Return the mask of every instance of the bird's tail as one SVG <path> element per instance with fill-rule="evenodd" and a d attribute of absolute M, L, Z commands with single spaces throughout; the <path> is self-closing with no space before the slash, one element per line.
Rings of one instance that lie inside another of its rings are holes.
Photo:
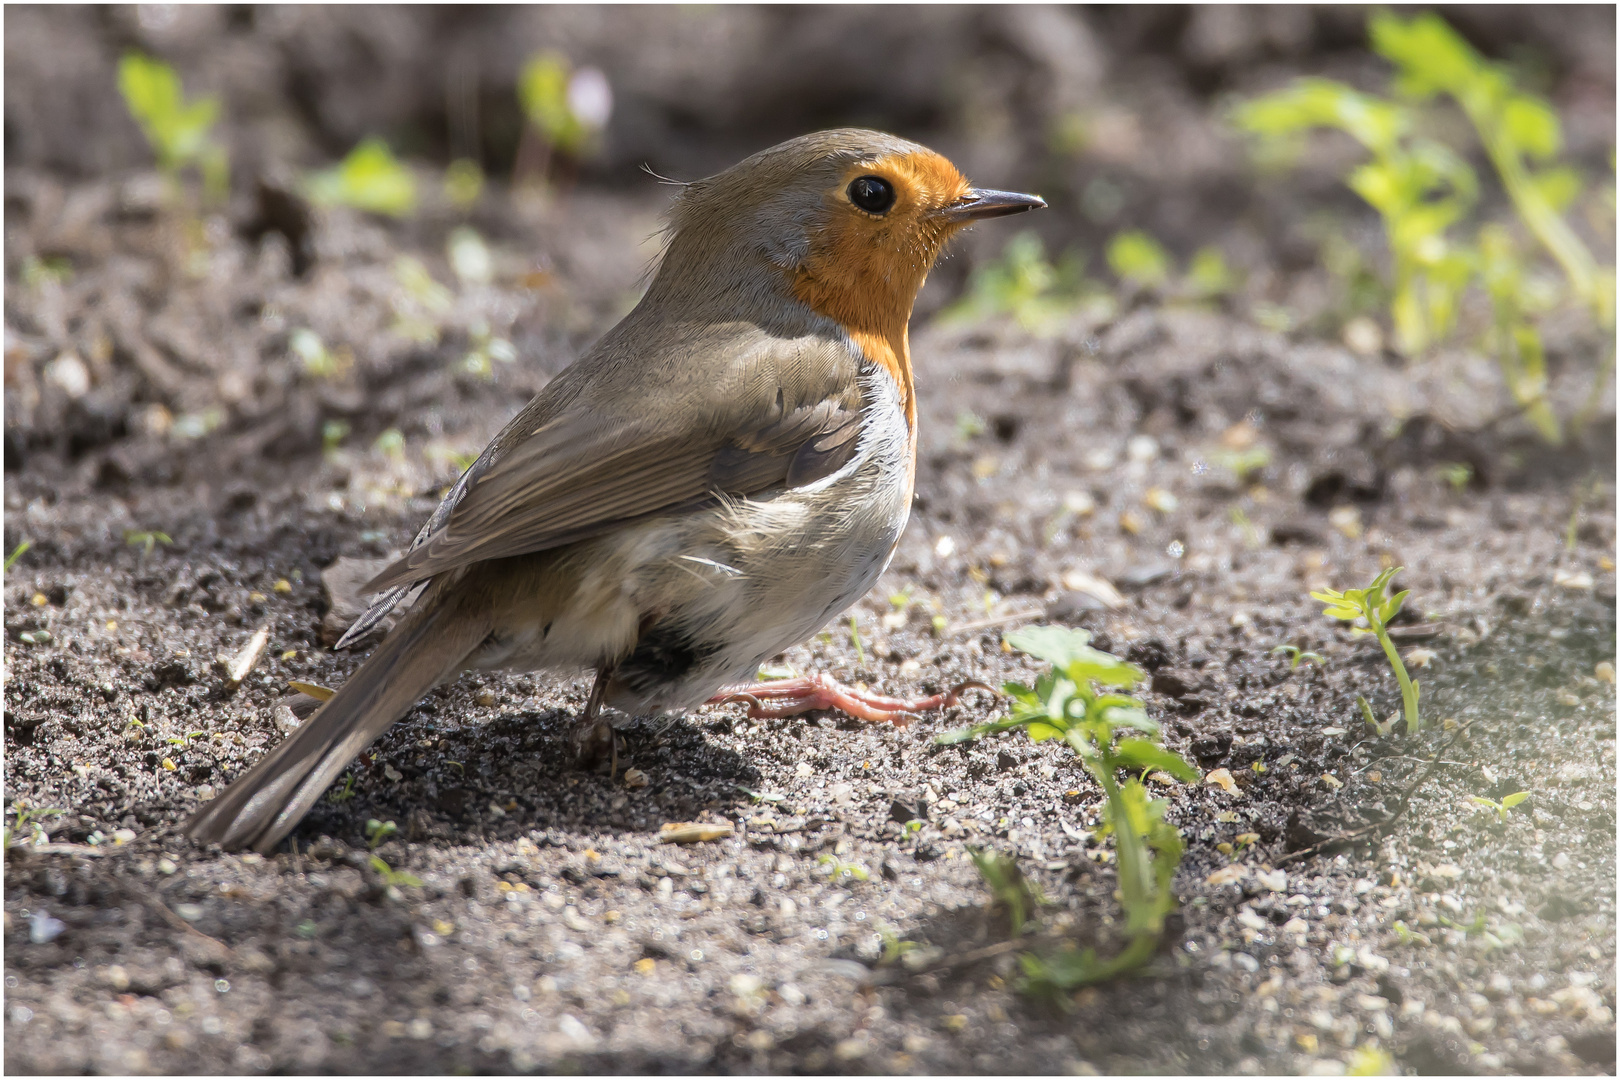
<path fill-rule="evenodd" d="M 490 616 L 458 603 L 447 581 L 440 581 L 398 624 L 357 672 L 291 735 L 190 820 L 184 831 L 201 842 L 216 842 L 227 848 L 252 847 L 266 854 L 290 832 L 349 763 L 434 686 L 455 674 L 489 631 Z"/>

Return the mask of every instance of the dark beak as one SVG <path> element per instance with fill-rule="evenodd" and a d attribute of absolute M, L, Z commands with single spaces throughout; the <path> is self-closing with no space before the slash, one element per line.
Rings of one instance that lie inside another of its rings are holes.
<path fill-rule="evenodd" d="M 1046 207 L 1047 203 L 1039 196 L 1012 192 L 973 188 L 962 198 L 936 212 L 938 216 L 948 221 L 964 223 L 985 219 L 1007 216 Z"/>

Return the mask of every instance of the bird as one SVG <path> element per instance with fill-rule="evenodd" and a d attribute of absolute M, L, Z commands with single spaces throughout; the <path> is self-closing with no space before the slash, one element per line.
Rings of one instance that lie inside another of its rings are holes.
<path fill-rule="evenodd" d="M 953 703 L 965 686 L 914 701 L 842 686 L 825 675 L 748 684 L 765 661 L 810 636 L 869 591 L 897 549 L 913 501 L 918 412 L 907 333 L 915 298 L 949 239 L 968 224 L 1045 207 L 1040 196 L 974 187 L 947 158 L 906 138 L 849 127 L 790 139 L 707 178 L 678 185 L 657 266 L 635 307 L 520 410 L 454 484 L 404 554 L 363 587 L 378 598 L 338 645 L 359 641 L 414 592 L 415 599 L 352 676 L 292 733 L 189 821 L 185 831 L 199 842 L 271 852 L 350 763 L 431 689 L 467 669 L 593 670 L 595 682 L 572 739 L 577 757 L 598 760 L 618 748 L 605 706 L 632 716 L 684 711 L 710 702 L 743 701 L 757 718 L 835 707 L 865 720 L 904 723 L 913 712 Z"/>

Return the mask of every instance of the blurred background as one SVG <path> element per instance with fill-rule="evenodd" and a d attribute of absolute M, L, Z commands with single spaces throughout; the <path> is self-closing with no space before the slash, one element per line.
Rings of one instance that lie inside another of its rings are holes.
<path fill-rule="evenodd" d="M 287 401 L 267 352 L 329 377 L 354 357 L 361 386 L 421 348 L 485 356 L 469 362 L 519 397 L 535 384 L 498 362 L 514 348 L 539 375 L 556 370 L 632 303 L 669 192 L 641 169 L 684 180 L 708 174 L 778 140 L 830 125 L 874 125 L 933 145 L 981 184 L 1042 192 L 1053 208 L 1010 230 L 975 230 L 940 267 L 918 306 L 923 321 L 962 301 L 981 314 L 1041 315 L 1040 302 L 1103 298 L 1090 323 L 1105 322 L 1119 293 L 1215 302 L 1271 328 L 1346 341 L 1359 355 L 1422 354 L 1433 343 L 1392 323 L 1391 293 L 1401 288 L 1380 217 L 1345 181 L 1366 151 L 1345 135 L 1318 136 L 1284 162 L 1234 124 L 1234 109 L 1310 75 L 1374 94 L 1390 89 L 1392 64 L 1369 47 L 1368 9 L 1347 6 L 869 7 L 149 6 L 6 8 L 5 119 L 8 281 L 67 289 L 67 300 L 8 294 L 7 355 L 34 362 L 6 375 L 8 467 L 31 449 L 82 450 L 133 430 L 241 430 Z M 1557 165 L 1577 178 L 1568 216 L 1600 264 L 1612 264 L 1615 31 L 1611 6 L 1494 5 L 1435 9 L 1463 38 L 1557 116 Z M 113 253 L 151 257 L 156 243 L 170 250 L 140 273 L 213 276 L 224 294 L 146 326 L 128 272 L 94 284 L 85 273 Z M 343 424 L 396 423 L 328 385 L 323 406 L 292 404 L 298 422 L 262 432 L 253 447 L 312 448 Z M 1424 135 L 1452 148 L 1479 174 L 1477 220 L 1513 213 L 1477 139 L 1457 109 L 1432 108 L 1420 117 Z M 395 310 L 356 315 L 356 259 L 390 278 L 365 295 Z M 112 300 L 71 331 L 45 308 L 89 295 Z M 1575 338 L 1555 319 L 1543 343 L 1554 384 Z M 259 265 L 272 248 L 306 289 L 277 301 L 266 297 L 281 270 Z M 481 307 L 442 282 L 524 286 Z M 360 337 L 404 324 L 397 348 Z M 423 260 L 389 270 L 389 252 L 415 248 Z M 260 316 L 259 337 L 242 339 L 243 313 Z M 75 359 L 50 378 L 44 369 L 70 346 Z M 461 271 L 446 243 L 464 226 Z M 349 263 L 337 284 L 308 275 Z M 167 223 L 163 241 L 141 223 L 156 215 Z M 249 265 L 269 277 L 242 294 Z"/>

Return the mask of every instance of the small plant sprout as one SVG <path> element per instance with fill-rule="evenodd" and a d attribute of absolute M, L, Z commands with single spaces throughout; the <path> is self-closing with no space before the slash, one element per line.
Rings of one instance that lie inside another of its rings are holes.
<path fill-rule="evenodd" d="M 1148 717 L 1140 701 L 1124 693 L 1145 678 L 1140 669 L 1116 657 L 1090 647 L 1086 631 L 1047 626 L 1025 628 L 1005 636 L 1006 645 L 1052 664 L 1032 688 L 1008 683 L 1002 690 L 1014 702 L 1010 717 L 939 736 L 939 743 L 954 743 L 1022 727 L 1033 741 L 1062 740 L 1104 791 L 1103 821 L 1097 836 L 1113 835 L 1120 896 L 1125 911 L 1128 945 L 1112 959 L 1101 960 L 1092 949 L 1046 957 L 1023 956 L 1027 988 L 1039 991 L 1065 990 L 1104 980 L 1142 965 L 1152 956 L 1163 930 L 1164 919 L 1176 902 L 1171 883 L 1183 850 L 1179 831 L 1163 819 L 1167 801 L 1151 799 L 1139 776 L 1117 777 L 1122 770 L 1143 775 L 1156 770 L 1182 781 L 1197 781 L 1200 772 L 1159 742 L 1159 725 Z"/>
<path fill-rule="evenodd" d="M 338 165 L 308 174 L 305 179 L 305 190 L 311 200 L 320 206 L 342 206 L 390 217 L 401 218 L 409 216 L 416 207 L 415 180 L 409 170 L 397 160 L 381 138 L 370 138 L 357 145 Z"/>
<path fill-rule="evenodd" d="M 324 454 L 330 455 L 337 451 L 343 442 L 351 432 L 351 425 L 346 421 L 335 419 L 324 422 L 322 426 L 322 441 Z"/>
<path fill-rule="evenodd" d="M 375 851 L 397 833 L 397 826 L 392 820 L 384 822 L 377 819 L 368 819 L 365 829 L 369 849 L 372 853 L 370 859 L 370 865 L 379 875 L 386 886 L 393 888 L 408 886 L 417 887 L 423 883 L 417 877 L 405 872 L 395 870 L 385 861 Z"/>
<path fill-rule="evenodd" d="M 217 97 L 209 96 L 186 101 L 179 77 L 170 65 L 135 52 L 126 54 L 119 64 L 118 87 L 128 109 L 157 157 L 159 166 L 173 181 L 184 168 L 195 167 L 200 172 L 207 197 L 214 202 L 224 201 L 229 189 L 228 160 L 224 146 L 212 140 L 210 133 L 221 111 Z"/>
<path fill-rule="evenodd" d="M 553 51 L 534 56 L 521 71 L 517 87 L 518 100 L 528 124 L 514 169 L 516 181 L 528 175 L 545 175 L 553 153 L 575 161 L 588 155 L 595 147 L 613 111 L 613 92 L 608 78 L 596 67 L 573 68 L 567 58 Z"/>
<path fill-rule="evenodd" d="M 33 546 L 31 541 L 25 540 L 18 545 L 5 560 L 3 566 L 3 571 L 8 572 L 12 567 L 20 558 L 24 554 Z"/>
<path fill-rule="evenodd" d="M 385 843 L 397 833 L 397 825 L 391 820 L 386 822 L 375 819 L 368 819 L 365 829 L 369 850 L 374 851 Z"/>
<path fill-rule="evenodd" d="M 1505 824 L 1508 816 L 1507 811 L 1529 798 L 1531 792 L 1521 791 L 1504 796 L 1499 802 L 1482 796 L 1469 796 L 1469 801 L 1479 806 L 1491 809 L 1497 813 L 1499 821 Z"/>
<path fill-rule="evenodd" d="M 866 867 L 858 863 L 848 862 L 833 854 L 822 854 L 818 860 L 818 865 L 827 868 L 829 879 L 835 883 L 846 884 L 852 881 L 868 881 L 870 876 Z"/>
<path fill-rule="evenodd" d="M 967 321 L 997 315 L 1009 315 L 1028 330 L 1041 330 L 1072 314 L 1077 303 L 1098 288 L 1081 277 L 1086 263 L 1078 251 L 1069 251 L 1054 264 L 1048 257 L 1042 240 L 1034 230 L 1024 230 L 1009 238 L 999 259 L 974 268 L 965 297 L 945 313 L 946 319 Z M 984 429 L 964 434 L 959 418 L 958 436 L 964 440 Z"/>
<path fill-rule="evenodd" d="M 446 171 L 443 184 L 446 199 L 459 209 L 465 211 L 476 205 L 483 192 L 485 181 L 483 170 L 476 161 L 462 157 L 452 162 Z"/>
<path fill-rule="evenodd" d="M 1390 581 L 1403 568 L 1394 566 L 1381 572 L 1368 587 L 1340 592 L 1331 589 L 1310 593 L 1311 597 L 1327 605 L 1322 614 L 1334 619 L 1350 622 L 1359 618 L 1367 620 L 1368 628 L 1353 627 L 1352 634 L 1373 634 L 1383 649 L 1401 687 L 1408 734 L 1416 734 L 1423 730 L 1418 708 L 1419 690 L 1417 682 L 1411 679 L 1388 631 L 1388 623 L 1401 609 L 1409 590 L 1387 597 L 1383 594 Z M 1370 708 L 1363 701 L 1364 714 L 1375 727 Z"/>
<path fill-rule="evenodd" d="M 0 837 L 0 848 L 8 849 L 15 846 L 39 846 L 47 843 L 50 839 L 40 819 L 62 815 L 67 811 L 60 808 L 38 808 L 29 806 L 26 801 L 18 799 L 8 808 L 14 816 L 12 824 L 6 827 Z"/>
<path fill-rule="evenodd" d="M 1564 432 L 1548 396 L 1544 348 L 1535 319 L 1559 304 L 1559 288 L 1533 267 L 1532 256 L 1503 224 L 1483 223 L 1471 239 L 1461 234 L 1479 202 L 1479 180 L 1472 166 L 1455 149 L 1417 133 L 1441 129 L 1444 122 L 1427 104 L 1448 97 L 1471 124 L 1520 223 L 1559 268 L 1573 298 L 1587 309 L 1610 343 L 1597 354 L 1595 388 L 1574 422 L 1588 420 L 1613 371 L 1614 272 L 1597 261 L 1563 216 L 1583 188 L 1578 172 L 1557 160 L 1563 146 L 1559 120 L 1549 104 L 1516 88 L 1507 69 L 1487 61 L 1439 16 L 1428 12 L 1409 18 L 1382 11 L 1368 23 L 1372 48 L 1394 66 L 1393 98 L 1378 97 L 1332 80 L 1309 78 L 1240 106 L 1233 115 L 1238 128 L 1259 138 L 1259 150 L 1274 161 L 1292 160 L 1310 130 L 1335 129 L 1352 136 L 1371 156 L 1347 175 L 1347 184 L 1383 217 L 1394 274 L 1391 310 L 1397 348 L 1416 358 L 1453 333 L 1464 292 L 1477 285 L 1489 300 L 1493 317 L 1489 340 L 1510 395 L 1545 441 L 1559 443 Z"/>
<path fill-rule="evenodd" d="M 864 666 L 865 660 L 863 644 L 859 629 L 857 615 L 852 612 L 849 617 L 849 629 L 851 641 L 857 655 L 857 662 Z"/>
<path fill-rule="evenodd" d="M 124 537 L 127 545 L 143 547 L 143 555 L 150 555 L 156 545 L 161 544 L 165 546 L 172 545 L 173 541 L 166 533 L 159 531 L 146 531 L 126 530 Z"/>
<path fill-rule="evenodd" d="M 1275 647 L 1270 651 L 1274 655 L 1284 655 L 1288 657 L 1290 670 L 1296 670 L 1302 661 L 1312 661 L 1320 667 L 1326 664 L 1322 655 L 1313 651 L 1301 651 L 1298 647 L 1291 644 L 1282 644 Z"/>
<path fill-rule="evenodd" d="M 1189 263 L 1186 278 L 1187 288 L 1194 297 L 1208 299 L 1231 293 L 1237 286 L 1237 280 L 1220 250 L 1212 246 L 1202 248 L 1196 252 Z"/>
<path fill-rule="evenodd" d="M 991 909 L 1000 908 L 1008 914 L 1010 938 L 1019 938 L 1030 916 L 1046 902 L 1037 885 L 1024 875 L 1013 857 L 1005 854 L 970 849 L 970 855 L 981 877 L 991 890 Z"/>
<path fill-rule="evenodd" d="M 1381 722 L 1377 720 L 1370 705 L 1364 696 L 1358 694 L 1356 700 L 1366 723 L 1381 737 L 1388 736 L 1399 717 L 1399 712 L 1392 712 L 1388 718 Z"/>
<path fill-rule="evenodd" d="M 387 457 L 396 461 L 403 460 L 405 455 L 405 439 L 403 433 L 398 428 L 390 427 L 380 434 L 373 444 L 373 448 Z"/>
<path fill-rule="evenodd" d="M 1107 260 L 1110 270 L 1122 281 L 1146 288 L 1156 288 L 1167 284 L 1172 266 L 1170 257 L 1161 244 L 1147 233 L 1139 231 L 1128 231 L 1114 237 L 1107 250 Z"/>
<path fill-rule="evenodd" d="M 1465 492 L 1473 477 L 1473 468 L 1466 463 L 1452 462 L 1437 466 L 1435 472 L 1437 477 L 1450 486 L 1454 492 L 1460 495 Z"/>

